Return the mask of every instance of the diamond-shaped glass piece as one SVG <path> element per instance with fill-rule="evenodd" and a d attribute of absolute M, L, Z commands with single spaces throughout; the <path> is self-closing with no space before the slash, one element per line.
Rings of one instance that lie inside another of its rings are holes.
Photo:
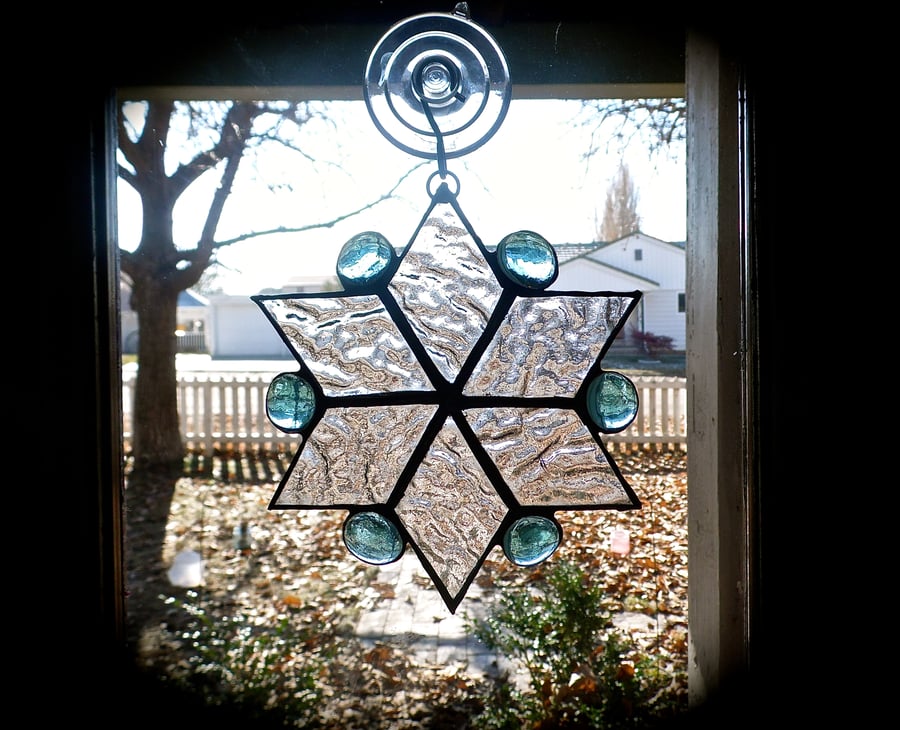
<path fill-rule="evenodd" d="M 443 377 L 451 383 L 455 380 L 463 364 L 482 334 L 502 292 L 502 288 L 481 250 L 452 206 L 447 203 L 436 205 L 406 252 L 389 286 L 403 313 Z"/>
<path fill-rule="evenodd" d="M 341 296 L 275 297 L 259 299 L 272 321 L 284 335 L 295 356 L 309 367 L 326 395 L 354 395 L 402 390 L 430 390 L 432 385 L 377 294 L 355 296 Z"/>
<path fill-rule="evenodd" d="M 581 385 L 590 368 L 594 365 L 607 341 L 628 312 L 635 299 L 629 296 L 598 296 L 554 294 L 522 298 L 516 298 L 464 388 L 465 395 L 514 395 L 536 397 L 544 396 L 573 395 Z"/>
<path fill-rule="evenodd" d="M 401 474 L 437 409 L 435 405 L 410 404 L 362 408 L 352 407 L 328 409 L 306 441 L 284 478 L 271 503 L 272 507 L 316 507 L 378 504 L 387 502 Z"/>
<path fill-rule="evenodd" d="M 551 506 L 561 509 L 569 507 L 600 506 L 631 507 L 633 501 L 598 443 L 575 411 L 551 408 L 498 407 L 467 410 L 466 415 L 474 432 L 520 504 L 532 506 Z"/>
<path fill-rule="evenodd" d="M 397 513 L 410 535 L 425 557 L 439 583 L 446 591 L 448 603 L 458 604 L 461 592 L 471 580 L 477 567 L 483 559 L 507 511 L 507 507 L 479 465 L 456 424 L 448 419 L 435 439 L 396 508 Z"/>

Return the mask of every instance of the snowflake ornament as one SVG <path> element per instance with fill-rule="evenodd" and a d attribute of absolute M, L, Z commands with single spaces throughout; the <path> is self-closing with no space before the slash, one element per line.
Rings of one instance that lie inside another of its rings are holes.
<path fill-rule="evenodd" d="M 601 435 L 621 431 L 633 421 L 638 409 L 637 391 L 627 376 L 601 368 L 602 357 L 640 298 L 640 292 L 544 292 L 557 277 L 558 263 L 553 247 L 537 233 L 522 230 L 505 237 L 494 250 L 488 250 L 472 230 L 445 182 L 440 185 L 416 234 L 400 255 L 378 232 L 359 233 L 343 246 L 336 265 L 343 292 L 253 296 L 300 364 L 299 371 L 276 375 L 267 391 L 267 416 L 278 429 L 303 435 L 302 444 L 271 500 L 270 509 L 348 509 L 343 531 L 345 545 L 359 560 L 378 565 L 394 562 L 410 544 L 451 612 L 455 611 L 489 552 L 499 544 L 511 562 L 528 567 L 550 557 L 562 540 L 562 530 L 553 513 L 562 509 L 635 509 L 641 505 L 601 441 Z"/>
<path fill-rule="evenodd" d="M 438 162 L 426 186 L 432 201 L 410 241 L 399 253 L 383 235 L 371 230 L 353 236 L 340 250 L 336 269 L 342 292 L 252 296 L 300 364 L 297 371 L 277 374 L 266 393 L 267 416 L 278 429 L 302 436 L 301 444 L 269 504 L 269 509 L 347 509 L 342 538 L 349 552 L 366 563 L 381 565 L 397 561 L 410 545 L 453 614 L 489 553 L 498 545 L 513 564 L 530 567 L 546 560 L 559 547 L 564 533 L 554 514 L 559 510 L 636 509 L 641 506 L 600 438 L 626 429 L 638 414 L 638 393 L 627 376 L 603 369 L 600 361 L 640 299 L 641 292 L 546 292 L 559 275 L 555 249 L 537 232 L 522 230 L 509 234 L 490 251 L 477 236 L 458 205 L 459 180 L 447 168 L 447 160 L 471 152 L 491 137 L 504 119 L 512 92 L 503 51 L 483 29 L 470 21 L 467 3 L 458 3 L 452 14 L 419 14 L 392 27 L 370 54 L 364 90 L 367 107 L 380 132 L 403 151 Z"/>

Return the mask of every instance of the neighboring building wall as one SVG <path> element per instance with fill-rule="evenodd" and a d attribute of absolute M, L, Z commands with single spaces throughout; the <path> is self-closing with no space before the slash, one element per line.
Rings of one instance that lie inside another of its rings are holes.
<path fill-rule="evenodd" d="M 176 313 L 177 321 L 177 329 L 186 332 L 203 332 L 206 327 L 206 322 L 208 310 L 208 305 L 204 306 L 186 307 L 179 306 Z"/>
<path fill-rule="evenodd" d="M 210 298 L 209 325 L 207 339 L 210 354 L 213 358 L 232 359 L 279 359 L 296 360 L 289 348 L 284 343 L 276 329 L 267 318 L 260 307 L 247 295 L 215 295 Z M 290 278 L 280 289 L 267 289 L 259 293 L 264 295 L 330 291 L 336 291 L 341 288 L 337 277 L 297 277 Z"/>
<path fill-rule="evenodd" d="M 644 313 L 644 331 L 657 335 L 673 337 L 673 350 L 685 350 L 685 335 L 686 329 L 684 312 L 678 312 L 678 292 L 671 290 L 649 292 L 643 299 Z"/>
<path fill-rule="evenodd" d="M 603 264 L 584 257 L 568 260 L 560 265 L 557 279 L 549 289 L 557 291 L 584 291 L 589 292 L 603 289 L 618 292 L 639 290 L 644 291 L 648 285 L 647 281 L 631 275 L 623 271 L 616 271 Z"/>
<path fill-rule="evenodd" d="M 589 253 L 561 262 L 557 280 L 551 288 L 557 290 L 597 291 L 604 290 L 624 292 L 638 290 L 643 293 L 641 304 L 631 315 L 623 334 L 631 327 L 643 332 L 672 337 L 674 350 L 684 350 L 686 341 L 686 313 L 678 311 L 678 295 L 685 292 L 686 263 L 684 247 L 638 233 L 615 242 L 600 245 Z M 641 251 L 638 259 L 635 255 L 636 250 Z"/>
<path fill-rule="evenodd" d="M 684 291 L 686 271 L 685 252 L 683 247 L 657 239 L 653 237 L 638 233 L 605 245 L 588 254 L 588 258 L 631 273 L 637 276 L 656 282 L 659 288 Z M 635 251 L 640 249 L 641 255 L 640 261 L 635 259 Z"/>
<path fill-rule="evenodd" d="M 207 331 L 210 353 L 213 358 L 270 359 L 293 359 L 293 356 L 259 306 L 247 296 L 216 295 L 210 298 L 209 326 Z"/>

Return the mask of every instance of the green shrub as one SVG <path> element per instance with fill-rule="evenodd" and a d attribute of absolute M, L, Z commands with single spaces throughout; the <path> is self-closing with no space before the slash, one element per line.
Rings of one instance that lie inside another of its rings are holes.
<path fill-rule="evenodd" d="M 277 625 L 254 625 L 242 615 L 214 619 L 198 604 L 169 597 L 168 602 L 178 604 L 188 615 L 188 624 L 180 636 L 193 650 L 187 661 L 187 669 L 174 678 L 182 687 L 198 695 L 210 706 L 226 705 L 238 708 L 244 718 L 283 722 L 284 726 L 306 727 L 312 722 L 322 694 L 317 683 L 325 662 L 325 656 L 303 652 L 302 647 L 318 641 L 309 627 L 298 627 L 289 614 L 282 617 Z M 187 592 L 189 597 L 196 598 L 196 592 Z"/>
<path fill-rule="evenodd" d="M 489 648 L 502 653 L 527 673 L 527 688 L 519 684 L 507 674 L 500 676 L 483 699 L 484 711 L 473 720 L 473 727 L 483 730 L 531 730 L 645 727 L 648 722 L 673 715 L 680 699 L 668 692 L 670 680 L 660 675 L 651 658 L 640 655 L 632 640 L 614 630 L 609 613 L 603 609 L 603 591 L 580 567 L 564 561 L 544 568 L 540 579 L 530 586 L 511 587 L 499 594 L 498 602 L 484 619 L 467 618 L 467 629 Z"/>

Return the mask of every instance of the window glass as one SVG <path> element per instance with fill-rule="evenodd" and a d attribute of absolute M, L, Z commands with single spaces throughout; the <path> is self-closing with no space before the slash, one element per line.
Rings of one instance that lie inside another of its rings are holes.
<path fill-rule="evenodd" d="M 141 666 L 202 696 L 223 692 L 243 699 L 256 694 L 299 715 L 321 711 L 321 697 L 338 698 L 323 711 L 361 713 L 374 698 L 411 689 L 409 678 L 424 677 L 415 689 L 429 688 L 428 703 L 447 713 L 452 702 L 478 710 L 502 670 L 510 670 L 513 683 L 528 681 L 515 657 L 480 640 L 467 622 L 497 608 L 503 592 L 522 591 L 548 567 L 526 573 L 507 562 L 499 544 L 485 561 L 470 595 L 453 616 L 437 601 L 415 554 L 409 550 L 400 561 L 380 568 L 357 561 L 343 547 L 341 510 L 277 511 L 266 507 L 300 442 L 297 438 L 273 445 L 241 442 L 241 424 L 222 427 L 211 452 L 200 438 L 188 439 L 184 473 L 170 484 L 127 484 L 129 641 Z M 374 127 L 361 100 L 310 96 L 302 101 L 304 123 L 255 127 L 259 142 L 249 147 L 213 235 L 216 241 L 235 241 L 218 249 L 206 275 L 190 288 L 191 302 L 180 302 L 175 325 L 180 418 L 193 409 L 199 418 L 215 416 L 206 409 L 252 409 L 250 392 L 231 389 L 231 381 L 258 380 L 257 397 L 278 373 L 297 368 L 249 297 L 254 294 L 338 289 L 334 262 L 343 243 L 361 231 L 378 231 L 398 249 L 406 245 L 428 206 L 429 177 L 435 170 L 390 145 Z M 658 154 L 641 142 L 599 144 L 591 105 L 578 98 L 555 99 L 544 91 L 513 100 L 501 130 L 482 148 L 447 165 L 459 179 L 459 202 L 474 230 L 490 248 L 513 230 L 536 230 L 553 244 L 576 289 L 627 289 L 617 262 L 595 255 L 603 203 L 616 170 L 626 160 L 641 194 L 641 233 L 668 243 L 685 240 L 685 165 L 683 141 Z M 596 613 L 636 643 L 624 663 L 645 657 L 686 692 L 687 634 L 686 454 L 683 445 L 610 446 L 613 457 L 645 506 L 635 513 L 560 513 L 566 541 L 556 557 L 603 578 Z M 192 159 L 205 140 L 201 120 L 219 120 L 230 104 L 208 101 L 199 93 L 178 98 L 166 147 L 167 173 Z M 187 251 L 204 238 L 207 215 L 223 182 L 223 165 L 212 165 L 176 204 L 172 231 L 177 249 Z M 119 242 L 124 252 L 135 253 L 146 230 L 140 196 L 123 180 L 118 187 Z M 121 94 L 121 113 L 136 140 L 157 97 L 153 90 L 127 89 Z M 141 363 L 127 352 L 124 361 L 126 455 L 131 451 L 134 387 Z M 623 336 L 621 352 L 610 352 L 608 365 L 630 372 L 648 368 Z M 683 375 L 683 352 L 671 362 L 653 358 L 659 373 Z M 639 332 L 647 332 L 646 309 L 629 324 Z M 153 496 L 172 496 L 164 515 Z M 664 409 L 655 393 L 646 414 Z M 128 327 L 129 307 L 122 306 L 123 334 Z M 685 419 L 676 406 L 665 412 Z"/>

